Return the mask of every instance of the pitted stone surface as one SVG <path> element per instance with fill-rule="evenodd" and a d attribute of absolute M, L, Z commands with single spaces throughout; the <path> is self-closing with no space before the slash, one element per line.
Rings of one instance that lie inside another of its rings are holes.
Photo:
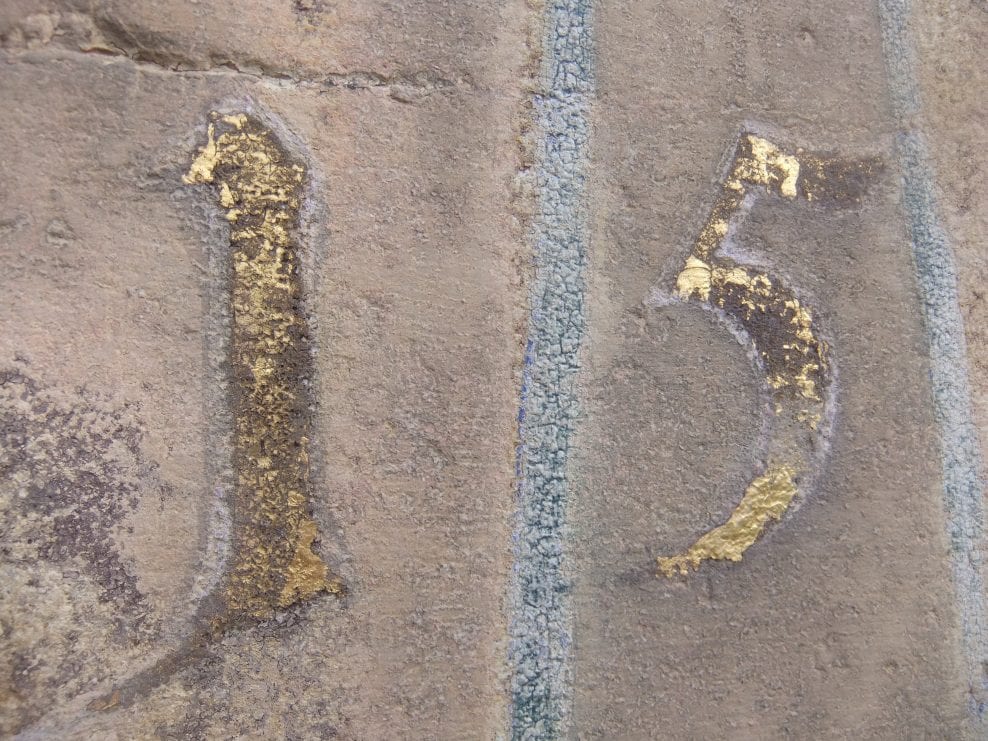
<path fill-rule="evenodd" d="M 100 473 L 98 500 L 125 499 L 124 517 L 108 544 L 146 602 L 153 636 L 134 642 L 129 611 L 102 599 L 97 571 L 81 556 L 16 565 L 17 579 L 4 580 L 4 610 L 16 610 L 18 638 L 3 635 L 4 731 L 35 738 L 199 738 L 220 737 L 462 738 L 495 736 L 508 716 L 506 578 L 510 569 L 519 321 L 522 316 L 518 256 L 525 240 L 509 204 L 520 155 L 516 139 L 521 93 L 449 88 L 406 103 L 388 89 L 280 87 L 248 75 L 175 72 L 115 55 L 53 53 L 39 60 L 15 53 L 2 59 L 0 127 L 20 142 L 0 158 L 2 245 L 0 351 L 5 369 L 27 359 L 33 380 L 59 398 L 83 386 L 113 410 L 129 405 L 142 434 L 139 459 L 156 468 L 160 489 L 146 475 L 139 489 L 122 488 Z M 318 552 L 347 580 L 346 600 L 326 596 L 231 632 L 174 676 L 128 707 L 95 712 L 85 706 L 188 639 L 200 601 L 224 560 L 224 471 L 223 423 L 223 306 L 229 232 L 222 212 L 181 182 L 205 137 L 208 112 L 233 105 L 250 107 L 284 123 L 283 142 L 305 141 L 316 198 L 301 213 L 314 361 L 311 514 L 319 526 Z M 526 75 L 525 33 L 516 31 L 498 62 Z"/>
<path fill-rule="evenodd" d="M 24 738 L 719 738 L 983 738 L 983 632 L 978 509 L 988 431 L 985 276 L 986 101 L 988 13 L 980 0 L 829 0 L 823 3 L 545 0 L 245 0 L 8 0 L 0 5 L 0 417 L 0 602 L 0 735 Z M 123 708 L 111 690 L 187 641 L 232 552 L 229 226 L 224 211 L 181 184 L 213 110 L 257 114 L 292 153 L 304 153 L 311 183 L 299 213 L 300 270 L 312 343 L 308 460 L 315 551 L 348 585 L 343 601 L 322 595 L 224 633 Z M 655 557 L 681 551 L 729 515 L 766 456 L 764 418 L 773 411 L 744 347 L 709 312 L 665 298 L 709 214 L 734 143 L 742 130 L 803 152 L 882 161 L 864 197 L 849 208 L 773 197 L 742 205 L 744 220 L 727 247 L 734 261 L 780 277 L 811 309 L 836 367 L 831 447 L 799 505 L 732 563 L 714 562 L 687 579 L 656 579 Z"/>

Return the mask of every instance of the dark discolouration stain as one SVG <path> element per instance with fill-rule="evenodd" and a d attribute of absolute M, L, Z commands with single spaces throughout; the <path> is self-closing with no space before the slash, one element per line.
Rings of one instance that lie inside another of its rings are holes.
<path fill-rule="evenodd" d="M 58 564 L 67 564 L 76 558 L 100 588 L 100 599 L 121 607 L 131 629 L 141 628 L 149 609 L 133 573 L 127 568 L 114 542 L 114 534 L 124 516 L 138 505 L 141 483 L 153 477 L 155 465 L 142 459 L 140 448 L 143 432 L 133 419 L 130 408 L 104 409 L 86 400 L 84 395 L 72 406 L 56 401 L 19 370 L 1 370 L 0 375 L 0 476 L 8 486 L 15 487 L 4 522 L 5 541 L 11 537 L 34 546 L 37 558 Z"/>
<path fill-rule="evenodd" d="M 99 44 L 92 44 L 91 51 L 103 51 L 111 54 L 121 52 L 134 61 L 146 62 L 170 69 L 192 69 L 201 66 L 201 61 L 182 52 L 189 45 L 181 43 L 171 35 L 140 26 L 125 24 L 112 13 L 105 10 L 98 10 L 90 16 L 90 21 L 98 33 Z"/>
<path fill-rule="evenodd" d="M 326 14 L 332 12 L 333 8 L 332 4 L 326 0 L 292 0 L 292 8 L 302 23 L 312 26 L 319 25 Z"/>
<path fill-rule="evenodd" d="M 799 153 L 800 171 L 798 186 L 799 195 L 811 203 L 833 204 L 845 207 L 858 203 L 866 193 L 869 186 L 883 169 L 881 158 L 873 157 L 854 160 L 842 159 L 833 154 L 811 154 Z"/>
<path fill-rule="evenodd" d="M 44 386 L 30 377 L 26 367 L 0 369 L 0 611 L 0 720 L 0 736 L 16 733 L 54 707 L 101 682 L 112 669 L 115 653 L 138 650 L 157 635 L 158 623 L 133 571 L 116 543 L 125 519 L 144 497 L 166 495 L 167 487 L 157 479 L 156 466 L 141 455 L 144 433 L 132 405 L 111 406 L 100 396 L 83 388 L 70 392 Z"/>
<path fill-rule="evenodd" d="M 713 281 L 709 300 L 739 322 L 758 348 L 768 381 L 776 397 L 783 396 L 798 402 L 806 393 L 822 398 L 830 383 L 830 377 L 826 343 L 809 334 L 800 335 L 800 330 L 804 329 L 799 320 L 805 309 L 791 290 L 781 284 L 761 295 L 755 295 L 756 305 L 752 305 L 752 290 L 744 284 Z M 753 282 L 760 276 L 745 269 L 744 274 Z M 788 379 L 797 379 L 803 383 L 790 383 Z"/>

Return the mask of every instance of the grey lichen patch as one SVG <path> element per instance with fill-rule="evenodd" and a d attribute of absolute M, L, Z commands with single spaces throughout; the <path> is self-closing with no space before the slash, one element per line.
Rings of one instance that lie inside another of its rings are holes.
<path fill-rule="evenodd" d="M 117 661 L 127 661 L 126 652 L 147 644 L 158 630 L 152 610 L 116 541 L 126 517 L 144 496 L 162 493 L 155 466 L 141 455 L 143 432 L 131 406 L 112 407 L 93 393 L 82 390 L 70 393 L 43 387 L 19 368 L 0 370 L 0 658 L 0 735 L 16 732 L 51 708 L 106 679 Z"/>
<path fill-rule="evenodd" d="M 897 138 L 897 150 L 902 179 L 903 208 L 907 216 L 911 244 L 928 337 L 934 412 L 940 433 L 944 504 L 951 547 L 951 560 L 962 633 L 963 668 L 969 689 L 969 711 L 975 737 L 984 737 L 988 721 L 988 612 L 986 608 L 984 479 L 980 443 L 973 417 L 963 319 L 958 303 L 957 270 L 949 237 L 941 224 L 936 197 L 935 174 L 920 126 L 922 103 L 913 65 L 913 50 L 909 36 L 910 6 L 909 0 L 880 0 L 878 6 L 892 108 L 900 129 Z"/>
<path fill-rule="evenodd" d="M 519 509 L 515 554 L 514 612 L 511 626 L 512 694 L 512 737 L 520 739 L 558 738 L 566 732 L 569 699 L 567 662 L 571 637 L 568 597 L 569 587 L 564 565 L 564 531 L 569 490 L 567 468 L 578 411 L 576 377 L 585 322 L 584 299 L 588 244 L 585 199 L 585 170 L 589 145 L 588 105 L 592 91 L 590 5 L 586 0 L 554 0 L 547 4 L 541 93 L 534 100 L 537 137 L 535 174 L 538 204 L 533 233 L 535 273 L 531 286 L 531 308 L 519 420 Z"/>
<path fill-rule="evenodd" d="M 20 563 L 5 560 L 0 566 L 0 719 L 0 737 L 7 738 L 28 728 L 54 708 L 64 707 L 77 695 L 91 690 L 146 650 L 146 642 L 134 643 L 119 633 L 120 610 L 110 602 L 101 601 L 99 588 L 81 572 L 46 562 Z"/>

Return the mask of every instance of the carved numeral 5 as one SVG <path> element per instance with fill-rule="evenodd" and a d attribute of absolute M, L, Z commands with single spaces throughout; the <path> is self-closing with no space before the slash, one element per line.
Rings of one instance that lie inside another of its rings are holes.
<path fill-rule="evenodd" d="M 833 368 L 830 350 L 821 337 L 813 309 L 778 277 L 730 257 L 739 226 L 755 198 L 767 194 L 792 201 L 801 198 L 811 202 L 843 204 L 859 201 L 869 177 L 878 166 L 876 159 L 849 161 L 803 152 L 787 153 L 762 137 L 744 131 L 740 137 L 716 201 L 675 281 L 676 299 L 711 309 L 736 338 L 750 347 L 756 372 L 761 376 L 772 400 L 766 462 L 747 485 L 741 500 L 726 522 L 702 534 L 685 552 L 657 559 L 660 573 L 667 576 L 697 568 L 705 560 L 740 561 L 744 552 L 758 539 L 770 521 L 780 519 L 800 493 L 800 480 L 807 478 L 815 459 L 826 449 L 825 441 L 834 404 Z"/>

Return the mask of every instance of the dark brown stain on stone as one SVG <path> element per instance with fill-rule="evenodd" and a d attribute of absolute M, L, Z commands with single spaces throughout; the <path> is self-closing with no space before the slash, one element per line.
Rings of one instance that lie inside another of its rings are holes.
<path fill-rule="evenodd" d="M 120 409 L 107 408 L 82 389 L 73 403 L 58 400 L 18 369 L 0 370 L 0 476 L 11 489 L 11 508 L 4 517 L 4 556 L 10 553 L 12 540 L 32 546 L 37 558 L 64 566 L 76 559 L 100 588 L 100 599 L 117 605 L 127 617 L 122 622 L 130 629 L 141 629 L 150 610 L 134 576 L 114 544 L 114 535 L 124 517 L 138 505 L 142 483 L 153 479 L 156 465 L 144 459 L 140 451 L 143 433 L 128 405 Z"/>

